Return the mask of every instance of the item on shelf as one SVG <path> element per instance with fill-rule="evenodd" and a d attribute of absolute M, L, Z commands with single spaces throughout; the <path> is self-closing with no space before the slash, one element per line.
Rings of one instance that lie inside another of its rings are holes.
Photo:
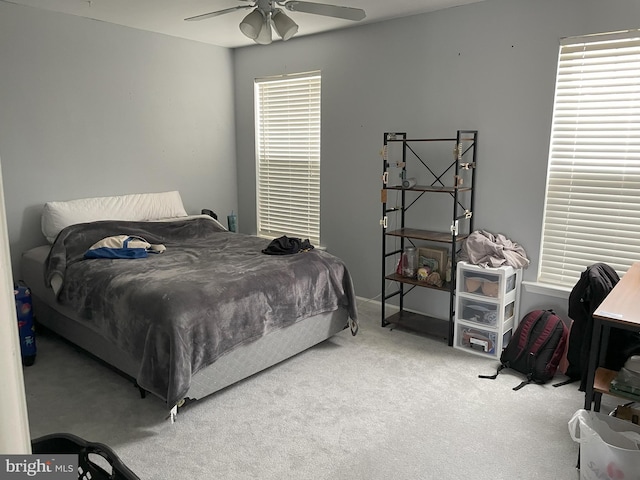
<path fill-rule="evenodd" d="M 419 265 L 425 267 L 429 268 L 429 272 L 439 271 L 439 265 L 438 260 L 420 255 L 419 258 Z"/>
<path fill-rule="evenodd" d="M 428 277 L 431 272 L 430 271 L 427 267 L 419 267 L 417 271 L 417 280 L 420 281 L 426 281 Z"/>
<path fill-rule="evenodd" d="M 433 272 L 428 275 L 426 282 L 429 285 L 438 286 L 436 287 L 441 287 L 443 286 L 443 282 L 438 272 Z"/>
<path fill-rule="evenodd" d="M 406 178 L 402 180 L 402 188 L 408 189 L 409 188 L 414 188 L 412 187 L 416 186 L 417 182 L 415 178 Z"/>
<path fill-rule="evenodd" d="M 610 390 L 612 391 L 634 399 L 640 401 L 640 373 L 629 370 L 623 366 L 620 370 L 617 376 L 611 381 Z"/>
<path fill-rule="evenodd" d="M 417 266 L 417 250 L 413 247 L 406 247 L 402 255 L 402 276 L 409 278 L 413 278 L 416 276 Z"/>
<path fill-rule="evenodd" d="M 631 355 L 626 361 L 624 365 L 624 368 L 633 372 L 640 374 L 640 355 Z"/>
<path fill-rule="evenodd" d="M 446 248 L 432 247 L 419 247 L 418 251 L 420 258 L 424 258 L 426 263 L 424 264 L 429 264 L 429 259 L 433 259 L 435 262 L 435 266 L 431 270 L 436 271 L 443 277 L 445 276 L 445 267 L 447 263 L 448 251 L 450 251 Z"/>

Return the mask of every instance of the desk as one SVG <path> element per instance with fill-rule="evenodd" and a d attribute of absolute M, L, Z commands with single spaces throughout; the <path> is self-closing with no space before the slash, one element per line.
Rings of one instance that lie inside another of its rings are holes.
<path fill-rule="evenodd" d="M 593 404 L 595 411 L 599 411 L 602 393 L 609 393 L 609 384 L 618 372 L 597 368 L 606 354 L 608 335 L 610 327 L 622 328 L 627 330 L 640 331 L 640 262 L 633 265 L 607 296 L 593 314 L 593 331 L 588 362 L 587 381 L 585 389 L 585 409 L 590 410 Z"/>

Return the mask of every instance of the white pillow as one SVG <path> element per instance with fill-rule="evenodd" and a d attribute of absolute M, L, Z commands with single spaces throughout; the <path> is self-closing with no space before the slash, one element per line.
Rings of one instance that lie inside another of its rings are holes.
<path fill-rule="evenodd" d="M 41 221 L 42 232 L 49 242 L 53 243 L 59 232 L 66 227 L 73 224 L 104 220 L 148 221 L 187 216 L 178 190 L 170 192 L 135 194 L 116 196 L 87 198 L 68 201 L 48 202 L 44 205 Z"/>

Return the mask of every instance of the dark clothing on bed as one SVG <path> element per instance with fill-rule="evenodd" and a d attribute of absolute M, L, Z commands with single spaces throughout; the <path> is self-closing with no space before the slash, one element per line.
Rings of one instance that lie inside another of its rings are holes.
<path fill-rule="evenodd" d="M 262 253 L 270 255 L 284 255 L 295 254 L 313 249 L 314 247 L 309 241 L 308 239 L 304 240 L 297 238 L 293 238 L 285 236 L 280 237 L 272 240 L 266 248 L 262 250 Z"/>

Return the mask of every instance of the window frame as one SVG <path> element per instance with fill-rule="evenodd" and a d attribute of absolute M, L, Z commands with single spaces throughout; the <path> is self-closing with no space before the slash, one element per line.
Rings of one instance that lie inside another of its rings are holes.
<path fill-rule="evenodd" d="M 321 71 L 313 71 L 301 73 L 259 78 L 254 80 L 256 163 L 256 227 L 258 236 L 273 238 L 285 235 L 309 240 L 314 245 L 320 244 L 320 177 L 321 155 Z"/>
<path fill-rule="evenodd" d="M 632 264 L 640 259 L 640 184 L 640 30 L 565 38 L 560 44 L 548 162 L 537 282 L 562 287 L 572 287 L 588 266 L 600 262 L 607 263 L 622 276 Z M 627 96 L 631 91 L 637 97 L 631 101 Z"/>

